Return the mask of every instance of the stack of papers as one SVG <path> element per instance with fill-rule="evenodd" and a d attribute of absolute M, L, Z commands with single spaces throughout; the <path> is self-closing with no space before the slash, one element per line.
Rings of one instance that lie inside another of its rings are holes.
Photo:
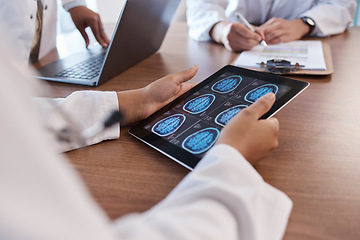
<path fill-rule="evenodd" d="M 293 41 L 291 42 L 283 43 L 272 45 L 265 47 L 261 45 L 258 45 L 248 51 L 243 51 L 238 57 L 235 61 L 233 65 L 241 67 L 256 68 L 260 68 L 260 63 L 262 62 L 266 63 L 268 60 L 277 59 L 285 60 L 290 61 L 292 65 L 298 63 L 305 66 L 301 69 L 314 70 L 326 70 L 326 65 L 324 57 L 323 49 L 321 41 Z"/>

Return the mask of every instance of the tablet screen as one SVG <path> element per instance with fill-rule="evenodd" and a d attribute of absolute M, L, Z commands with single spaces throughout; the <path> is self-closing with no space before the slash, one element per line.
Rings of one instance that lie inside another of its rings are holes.
<path fill-rule="evenodd" d="M 273 92 L 276 96 L 276 101 L 272 109 L 260 118 L 268 118 L 274 114 L 308 86 L 308 83 L 287 78 L 276 75 L 248 70 L 241 68 L 228 65 L 223 68 L 196 86 L 192 89 L 135 126 L 128 132 L 157 150 L 158 150 L 189 169 L 193 169 L 206 152 L 213 146 L 219 136 L 221 130 L 230 120 L 234 116 L 243 109 L 249 106 L 262 96 L 269 92 Z"/>

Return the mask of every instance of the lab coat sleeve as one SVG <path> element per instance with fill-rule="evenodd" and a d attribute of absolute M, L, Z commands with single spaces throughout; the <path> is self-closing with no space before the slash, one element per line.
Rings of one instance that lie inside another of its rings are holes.
<path fill-rule="evenodd" d="M 226 145 L 217 145 L 213 147 L 194 170 L 160 203 L 145 213 L 129 215 L 112 222 L 108 218 L 91 197 L 80 178 L 63 157 L 56 153 L 53 143 L 41 123 L 42 117 L 37 115 L 34 106 L 29 100 L 27 82 L 22 85 L 17 84 L 22 77 L 15 67 L 0 67 L 3 71 L 4 78 L 13 80 L 5 82 L 6 86 L 0 90 L 0 110 L 4 115 L 0 130 L 0 187 L 2 194 L 0 201 L 0 235 L 5 239 L 35 239 L 74 240 L 84 239 L 91 240 L 100 239 L 109 240 L 116 239 L 129 240 L 154 239 L 158 240 L 197 239 L 213 240 L 218 239 L 234 240 L 242 239 L 261 240 L 281 239 L 285 230 L 292 203 L 284 194 L 267 184 L 238 151 Z M 86 108 L 77 97 L 93 106 L 95 97 L 92 92 L 77 92 L 67 98 L 53 100 L 63 107 L 73 99 L 79 105 L 70 104 L 78 111 L 82 112 Z M 0 59 L 0 66 L 7 66 L 7 60 Z M 105 95 L 113 93 L 100 93 Z"/>
<path fill-rule="evenodd" d="M 39 105 L 44 125 L 54 133 L 54 137 L 57 138 L 57 134 L 63 129 L 70 129 L 74 135 L 80 133 L 84 130 L 89 128 L 99 123 L 103 123 L 111 114 L 115 110 L 119 109 L 117 96 L 116 92 L 84 91 L 77 91 L 65 98 L 36 98 L 35 100 Z M 90 145 L 98 143 L 104 140 L 117 139 L 120 134 L 120 128 L 119 124 L 115 124 L 111 127 L 105 129 L 96 135 L 88 139 L 84 139 L 84 143 L 75 140 L 70 142 L 60 141 L 57 139 L 59 151 L 66 151 L 81 147 L 80 144 Z"/>
<path fill-rule="evenodd" d="M 199 0 L 195 1 L 193 0 L 187 0 L 187 23 L 189 27 L 189 36 L 197 41 L 206 41 L 211 40 L 209 33 L 213 26 L 218 22 L 223 21 L 227 21 L 227 18 L 225 14 L 225 10 L 228 4 L 228 0 Z"/>
<path fill-rule="evenodd" d="M 256 240 L 265 239 L 269 240 L 282 238 L 287 225 L 288 219 L 292 206 L 292 202 L 285 194 L 266 183 L 256 171 L 237 150 L 227 145 L 216 145 L 207 154 L 193 171 L 170 193 L 168 197 L 150 210 L 142 214 L 133 214 L 121 219 L 114 223 L 115 230 L 120 239 L 155 239 L 159 240 L 172 239 L 204 239 L 208 240 L 223 239 L 229 240 L 248 239 Z"/>
<path fill-rule="evenodd" d="M 72 8 L 79 6 L 86 6 L 86 1 L 84 0 L 62 0 L 62 3 L 65 10 L 68 11 Z"/>
<path fill-rule="evenodd" d="M 319 0 L 314 7 L 303 13 L 298 17 L 306 16 L 311 17 L 316 23 L 316 27 L 310 36 L 322 37 L 329 36 L 334 34 L 338 34 L 344 32 L 351 23 L 354 17 L 356 8 L 356 0 Z"/>

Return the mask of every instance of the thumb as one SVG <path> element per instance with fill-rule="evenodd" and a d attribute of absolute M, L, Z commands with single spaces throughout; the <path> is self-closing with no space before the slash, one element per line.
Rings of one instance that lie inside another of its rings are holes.
<path fill-rule="evenodd" d="M 180 83 L 186 82 L 193 78 L 196 74 L 198 70 L 198 66 L 196 64 L 195 66 L 191 68 L 181 72 L 175 74 L 175 76 L 179 76 L 176 79 L 177 84 L 182 84 Z"/>
<path fill-rule="evenodd" d="M 252 112 L 258 120 L 262 115 L 263 115 L 270 110 L 274 103 L 276 98 L 274 93 L 270 92 L 260 98 L 254 103 L 250 106 L 249 105 L 248 110 Z"/>

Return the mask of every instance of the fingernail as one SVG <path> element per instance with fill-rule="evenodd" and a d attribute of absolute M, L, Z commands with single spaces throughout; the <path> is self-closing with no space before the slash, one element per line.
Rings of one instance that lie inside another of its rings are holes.
<path fill-rule="evenodd" d="M 268 92 L 265 96 L 265 98 L 270 99 L 268 100 L 273 100 L 275 97 L 275 93 L 274 95 L 271 91 L 269 94 Z"/>

